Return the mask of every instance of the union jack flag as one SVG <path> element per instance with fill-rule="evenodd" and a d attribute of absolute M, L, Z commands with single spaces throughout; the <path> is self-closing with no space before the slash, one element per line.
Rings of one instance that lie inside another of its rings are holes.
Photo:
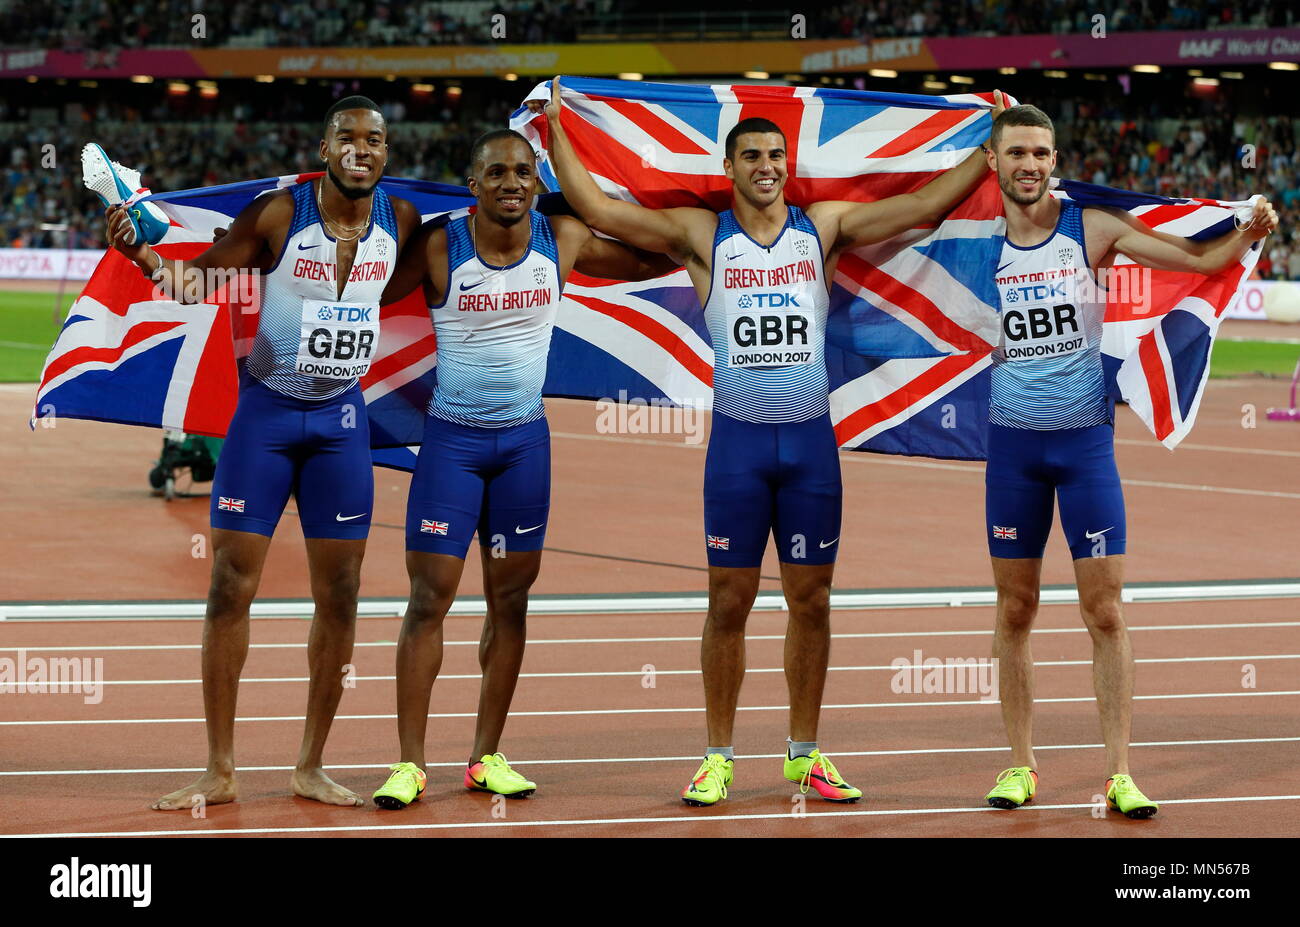
<path fill-rule="evenodd" d="M 706 535 L 707 543 L 707 547 L 722 550 L 729 550 L 730 542 L 729 538 L 710 535 Z"/>
<path fill-rule="evenodd" d="M 196 434 L 225 435 L 238 395 L 238 361 L 249 353 L 257 327 L 261 291 L 252 277 L 237 278 L 199 304 L 182 305 L 164 298 L 130 261 L 109 249 L 74 304 L 46 361 L 32 418 L 54 415 L 177 429 Z M 362 384 L 369 407 L 372 441 L 387 450 L 375 452 L 378 463 L 412 470 L 418 443 L 423 407 L 435 384 L 436 345 L 428 313 L 417 290 L 404 300 L 381 308 L 381 350 Z M 210 245 L 214 230 L 225 226 L 258 196 L 321 176 L 309 173 L 145 196 L 167 213 L 173 227 L 155 248 L 164 259 L 192 258 Z M 380 183 L 389 194 L 411 200 L 425 220 L 464 213 L 474 201 L 465 188 L 387 177 Z"/>
<path fill-rule="evenodd" d="M 244 513 L 245 500 L 226 497 L 219 497 L 218 504 L 218 508 L 222 510 L 240 513 Z"/>
<path fill-rule="evenodd" d="M 1017 527 L 1009 527 L 993 526 L 993 535 L 995 539 L 1004 539 L 1017 540 Z"/>
<path fill-rule="evenodd" d="M 721 172 L 722 138 L 737 119 L 760 114 L 784 127 L 790 151 L 789 201 L 800 206 L 822 199 L 873 200 L 918 188 L 965 157 L 987 134 L 989 101 L 981 95 L 934 97 L 804 88 L 672 85 L 565 79 L 565 123 L 581 156 L 607 192 L 654 206 L 728 206 L 731 189 Z M 998 296 L 992 280 L 1006 225 L 992 175 L 940 223 L 840 258 L 833 286 L 827 353 L 833 421 L 842 446 L 882 452 L 971 459 L 983 458 L 990 353 L 998 337 Z M 52 415 L 167 427 L 200 434 L 224 435 L 237 399 L 237 361 L 248 353 L 257 324 L 257 290 L 240 278 L 199 306 L 163 300 L 134 266 L 110 249 L 76 302 L 45 364 L 33 417 Z M 697 296 L 684 269 L 655 280 L 631 283 L 570 276 L 557 318 L 544 394 L 592 399 L 624 396 L 710 407 L 713 353 Z M 1208 371 L 1209 352 L 1217 325 L 1258 256 L 1258 247 L 1216 277 L 1156 273 L 1149 306 L 1111 304 L 1103 346 L 1108 369 L 1132 407 L 1171 448 L 1190 430 Z M 436 375 L 436 338 L 419 291 L 382 309 L 379 352 L 363 382 L 376 463 L 412 469 Z M 192 258 L 256 196 L 320 176 L 303 174 L 146 196 L 166 212 L 174 226 L 157 248 L 164 258 Z M 1156 228 L 1193 238 L 1227 231 L 1237 204 L 1159 198 L 1064 181 L 1054 191 L 1089 204 L 1120 206 Z M 464 214 L 474 201 L 465 188 L 387 177 L 383 188 L 414 203 L 426 221 Z M 542 149 L 544 175 L 545 118 L 521 108 L 511 120 Z M 557 197 L 542 197 L 538 209 L 551 210 Z"/>
<path fill-rule="evenodd" d="M 420 531 L 423 533 L 430 533 L 444 536 L 448 534 L 449 527 L 449 523 L 425 519 L 421 519 L 421 524 Z"/>
<path fill-rule="evenodd" d="M 652 207 L 696 206 L 720 210 L 730 206 L 730 184 L 721 171 L 725 134 L 738 120 L 759 115 L 781 125 L 788 141 L 786 201 L 802 207 L 821 200 L 872 201 L 915 190 L 974 151 L 988 135 L 991 94 L 936 96 L 872 93 L 823 88 L 724 85 L 694 86 L 562 78 L 563 124 L 581 159 L 605 193 Z M 990 357 L 999 337 L 998 300 L 992 274 L 1003 243 L 1005 216 L 993 174 L 939 223 L 840 257 L 833 284 L 827 348 L 832 416 L 841 446 L 882 452 L 974 459 L 983 458 Z M 1209 352 L 1217 325 L 1259 256 L 1255 246 L 1233 266 L 1212 277 L 1154 271 L 1150 300 L 1140 304 L 1110 301 L 1102 346 L 1113 395 L 1123 396 L 1158 438 L 1172 448 L 1189 432 L 1208 372 Z M 1195 239 L 1230 231 L 1233 216 L 1249 204 L 1148 196 L 1065 180 L 1055 182 L 1053 194 L 1090 205 L 1123 208 L 1154 228 Z M 634 298 L 639 292 L 684 305 L 690 284 L 684 269 L 650 287 L 626 285 L 599 309 L 644 333 L 666 357 L 680 360 L 670 379 L 698 390 L 700 344 Z M 549 133 L 545 117 L 521 107 L 511 121 L 538 149 L 548 186 L 558 188 L 545 156 Z M 571 286 L 568 301 L 593 309 L 591 293 Z M 698 335 L 702 330 L 695 310 L 674 313 Z M 529 99 L 550 98 L 548 83 L 532 91 Z"/>

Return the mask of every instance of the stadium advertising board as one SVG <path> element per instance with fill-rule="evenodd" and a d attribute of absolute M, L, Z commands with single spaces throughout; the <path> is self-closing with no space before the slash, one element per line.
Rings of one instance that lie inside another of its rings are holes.
<path fill-rule="evenodd" d="M 1167 65 L 1239 65 L 1300 58 L 1300 28 L 1108 33 L 1103 41 L 1088 34 L 942 38 L 905 37 L 873 40 L 808 40 L 737 42 L 583 43 L 556 45 L 513 45 L 358 48 L 177 49 L 117 50 L 77 53 L 40 49 L 0 51 L 0 77 L 108 78 L 147 74 L 157 77 L 250 77 L 265 74 L 287 77 L 380 77 L 387 76 L 454 77 L 569 74 L 606 75 L 634 72 L 649 76 L 738 73 L 760 70 L 776 73 L 814 73 L 855 72 L 874 67 L 901 70 L 1071 67 L 1127 67 L 1136 62 Z"/>

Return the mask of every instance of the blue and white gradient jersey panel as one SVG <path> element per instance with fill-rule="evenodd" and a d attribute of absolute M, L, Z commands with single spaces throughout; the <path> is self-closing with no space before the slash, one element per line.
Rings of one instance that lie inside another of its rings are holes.
<path fill-rule="evenodd" d="M 427 411 L 433 416 L 465 425 L 496 428 L 523 424 L 545 416 L 541 392 L 545 378 L 551 336 L 561 296 L 557 244 L 549 219 L 535 211 L 530 212 L 531 236 L 528 250 L 518 262 L 501 268 L 479 259 L 471 236 L 470 217 L 457 218 L 447 225 L 449 268 L 447 291 L 442 305 L 429 307 L 437 339 L 437 383 Z"/>
<path fill-rule="evenodd" d="M 1006 240 L 995 278 L 1000 300 L 1001 340 L 992 358 L 991 379 L 990 422 L 1003 427 L 1051 430 L 1090 427 L 1112 421 L 1101 355 L 1101 345 L 1105 303 L 1087 259 L 1081 206 L 1063 200 L 1055 233 L 1039 245 L 1022 249 Z"/>
<path fill-rule="evenodd" d="M 734 418 L 751 422 L 799 422 L 827 413 L 829 385 L 823 357 L 829 301 L 821 245 L 814 225 L 800 209 L 789 205 L 786 225 L 770 248 L 757 243 L 743 230 L 730 209 L 721 213 L 714 241 L 711 288 L 704 312 L 714 348 L 714 408 Z"/>
<path fill-rule="evenodd" d="M 365 374 L 378 351 L 380 298 L 395 269 L 399 252 L 396 220 L 388 195 L 378 186 L 373 192 L 372 219 L 369 229 L 357 243 L 355 258 L 341 297 L 336 287 L 337 243 L 325 230 L 319 215 L 314 184 L 309 182 L 291 187 L 294 204 L 293 219 L 277 262 L 265 277 L 257 332 L 246 365 L 248 374 L 280 393 L 302 399 L 321 400 L 335 397 L 350 389 Z"/>

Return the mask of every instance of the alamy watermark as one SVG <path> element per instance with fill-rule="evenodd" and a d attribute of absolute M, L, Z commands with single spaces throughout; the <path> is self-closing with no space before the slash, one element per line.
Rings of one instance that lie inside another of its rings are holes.
<path fill-rule="evenodd" d="M 605 397 L 594 403 L 597 411 L 596 429 L 599 434 L 682 434 L 686 444 L 697 445 L 703 442 L 705 411 L 688 401 L 679 405 L 668 399 L 647 399 L 629 396 L 627 390 L 620 390 L 617 399 Z"/>
<path fill-rule="evenodd" d="M 14 657 L 0 657 L 0 694 L 43 694 L 74 693 L 83 694 L 85 704 L 98 704 L 103 700 L 104 659 L 100 657 L 54 657 L 48 658 L 28 657 L 25 649 L 19 649 Z"/>
<path fill-rule="evenodd" d="M 998 702 L 998 661 L 994 658 L 949 658 L 925 657 L 920 649 L 915 649 L 910 657 L 897 657 L 889 665 L 895 671 L 890 683 L 891 689 L 895 694 L 978 694 L 981 702 Z"/>

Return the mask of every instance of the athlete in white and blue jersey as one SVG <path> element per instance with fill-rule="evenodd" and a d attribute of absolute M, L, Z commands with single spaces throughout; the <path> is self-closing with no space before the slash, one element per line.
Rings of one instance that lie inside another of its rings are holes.
<path fill-rule="evenodd" d="M 397 706 L 401 759 L 373 799 L 384 808 L 402 808 L 420 796 L 425 779 L 425 736 L 431 691 L 441 662 L 442 622 L 454 599 L 471 539 L 478 533 L 488 609 L 480 658 L 484 674 L 475 739 L 464 777 L 466 788 L 519 797 L 530 795 L 536 786 L 512 769 L 498 750 L 524 651 L 528 591 L 537 577 L 549 514 L 550 442 L 542 395 L 551 336 L 563 285 L 572 269 L 593 276 L 639 281 L 668 272 L 674 264 L 593 235 L 583 223 L 569 216 L 544 216 L 532 209 L 537 187 L 536 161 L 527 140 L 509 129 L 484 134 L 473 147 L 469 187 L 477 201 L 472 216 L 427 223 L 409 244 L 384 301 L 395 300 L 422 285 L 437 338 L 437 383 L 427 410 L 423 439 L 408 498 L 406 546 L 411 593 L 397 650 Z"/>
<path fill-rule="evenodd" d="M 1037 610 L 1043 555 L 1056 499 L 1074 564 L 1082 615 L 1093 641 L 1095 688 L 1106 752 L 1106 794 L 1110 807 L 1134 818 L 1151 817 L 1158 809 L 1134 784 L 1128 766 L 1134 663 L 1121 609 L 1126 523 L 1122 491 L 1114 454 L 1112 409 L 1101 361 L 1101 333 L 1107 291 L 1095 283 L 1096 268 L 1112 268 L 1118 253 L 1136 261 L 1123 271 L 1141 273 L 1143 267 L 1208 274 L 1218 273 L 1277 225 L 1276 216 L 1266 202 L 1259 203 L 1249 228 L 1200 243 L 1153 231 L 1126 213 L 1080 207 L 1046 193 L 1056 159 L 1053 122 L 1034 106 L 1009 108 L 996 122 L 986 160 L 998 174 L 1007 221 L 1006 242 L 995 275 L 1000 301 L 1002 337 L 993 359 L 986 475 L 986 523 L 998 599 L 993 655 L 998 659 L 1002 715 L 1012 750 L 1012 766 L 1001 773 L 985 800 L 995 807 L 1012 809 L 1031 799 L 1039 783 L 1032 744 L 1032 661 L 1028 638 Z"/>
<path fill-rule="evenodd" d="M 829 413 L 828 380 L 823 358 L 830 281 L 841 252 L 884 240 L 939 217 L 988 174 L 978 153 L 915 193 L 869 203 L 817 202 L 804 211 L 785 203 L 786 143 L 782 129 L 767 119 L 744 119 L 727 134 L 722 168 L 732 183 L 732 208 L 720 214 L 700 208 L 651 209 L 604 196 L 575 154 L 561 123 L 557 79 L 548 111 L 552 163 L 567 198 L 592 227 L 646 250 L 670 254 L 686 266 L 706 313 L 714 349 L 714 412 L 705 469 L 705 541 L 709 565 L 710 605 L 701 645 L 709 737 L 704 762 L 681 795 L 688 805 L 710 805 L 726 797 L 732 778 L 732 733 L 737 700 L 744 672 L 744 627 L 757 592 L 768 536 L 775 539 L 790 620 L 785 651 L 792 712 L 784 777 L 808 785 L 829 801 L 855 802 L 862 793 L 846 783 L 816 745 L 829 645 L 829 595 L 840 532 L 842 497 L 837 442 Z"/>
<path fill-rule="evenodd" d="M 1101 344 L 1105 305 L 1086 255 L 1082 208 L 1070 201 L 1062 201 L 1057 226 L 1052 235 L 1036 245 L 1022 247 L 1006 238 L 995 280 L 1000 300 L 1002 338 L 992 357 L 990 421 L 998 426 L 1046 431 L 1109 424 L 1111 412 L 1101 356 Z"/>
<path fill-rule="evenodd" d="M 291 785 L 297 795 L 333 804 L 356 805 L 362 800 L 324 775 L 323 746 L 343 688 L 339 668 L 350 662 L 360 570 L 374 499 L 367 415 L 358 381 L 378 349 L 380 296 L 395 270 L 400 246 L 420 222 L 414 206 L 377 188 L 387 161 L 387 126 L 374 104 L 363 96 L 343 99 L 327 112 L 319 154 L 326 170 L 320 178 L 260 197 L 239 214 L 226 235 L 192 261 L 164 261 L 145 244 L 127 245 L 130 223 L 120 207 L 108 211 L 112 245 L 151 274 L 162 290 L 185 302 L 198 302 L 228 282 L 230 272 L 250 272 L 264 276 L 258 327 L 250 355 L 241 369 L 239 399 L 218 462 L 211 498 L 213 568 L 204 638 L 203 673 L 209 740 L 208 771 L 196 782 L 159 799 L 155 809 L 191 809 L 195 794 L 211 805 L 236 799 L 232 724 L 239 677 L 247 646 L 249 607 L 255 595 L 271 537 L 292 492 L 306 542 L 315 603 L 306 730 Z"/>

